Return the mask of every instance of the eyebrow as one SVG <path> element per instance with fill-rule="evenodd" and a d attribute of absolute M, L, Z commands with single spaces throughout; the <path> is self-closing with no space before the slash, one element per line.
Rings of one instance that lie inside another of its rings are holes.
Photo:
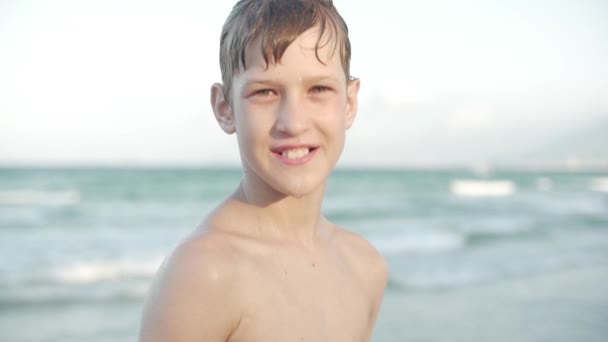
<path fill-rule="evenodd" d="M 310 83 L 314 83 L 324 81 L 333 81 L 337 82 L 339 81 L 336 77 L 328 75 L 324 75 L 320 76 L 315 76 L 303 78 L 301 78 L 302 83 L 303 82 Z"/>
<path fill-rule="evenodd" d="M 308 84 L 312 83 L 316 83 L 325 81 L 336 82 L 336 83 L 340 82 L 336 77 L 328 75 L 321 75 L 319 76 L 301 77 L 298 82 Z M 278 82 L 272 79 L 252 79 L 245 82 L 242 87 L 245 88 L 250 87 L 256 85 L 275 85 L 280 82 Z"/>
<path fill-rule="evenodd" d="M 246 88 L 255 85 L 274 85 L 278 82 L 271 80 L 273 79 L 253 79 L 245 82 L 242 86 L 242 88 Z"/>

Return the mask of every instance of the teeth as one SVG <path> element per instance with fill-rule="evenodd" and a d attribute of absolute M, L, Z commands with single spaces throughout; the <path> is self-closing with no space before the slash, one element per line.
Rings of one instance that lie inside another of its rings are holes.
<path fill-rule="evenodd" d="M 294 149 L 286 150 L 282 151 L 282 156 L 289 159 L 297 159 L 301 158 L 309 153 L 309 149 L 307 148 L 296 148 L 298 149 Z"/>

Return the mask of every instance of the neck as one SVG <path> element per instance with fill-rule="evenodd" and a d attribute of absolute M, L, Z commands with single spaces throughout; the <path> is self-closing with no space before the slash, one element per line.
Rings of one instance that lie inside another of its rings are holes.
<path fill-rule="evenodd" d="M 243 216 L 255 220 L 257 224 L 256 232 L 261 236 L 278 239 L 299 241 L 305 243 L 313 243 L 318 236 L 325 221 L 321 214 L 321 206 L 325 185 L 321 186 L 311 193 L 298 197 L 289 196 L 279 192 L 262 182 L 256 182 L 245 177 L 231 198 L 244 204 L 248 214 Z"/>

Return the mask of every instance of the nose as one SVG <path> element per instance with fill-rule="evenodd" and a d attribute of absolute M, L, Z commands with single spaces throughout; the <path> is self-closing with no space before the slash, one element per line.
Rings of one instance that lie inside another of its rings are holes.
<path fill-rule="evenodd" d="M 275 126 L 276 131 L 282 134 L 293 136 L 297 136 L 305 132 L 310 128 L 311 122 L 309 113 L 306 109 L 304 101 L 297 96 L 293 95 L 294 96 L 284 96 L 278 109 L 277 118 Z"/>

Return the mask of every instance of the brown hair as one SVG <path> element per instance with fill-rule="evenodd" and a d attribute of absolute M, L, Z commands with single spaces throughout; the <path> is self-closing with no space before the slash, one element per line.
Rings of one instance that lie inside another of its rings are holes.
<path fill-rule="evenodd" d="M 229 99 L 232 83 L 232 78 L 240 72 L 241 68 L 246 69 L 245 58 L 245 52 L 248 45 L 255 40 L 260 39 L 260 48 L 267 66 L 271 62 L 279 62 L 287 47 L 301 34 L 315 25 L 319 25 L 320 31 L 315 48 L 318 61 L 323 63 L 318 54 L 318 49 L 333 42 L 333 51 L 339 51 L 342 66 L 348 81 L 352 79 L 350 72 L 350 63 L 351 49 L 347 25 L 336 9 L 331 0 L 240 0 L 234 6 L 223 27 L 220 42 L 220 65 L 225 96 Z"/>

